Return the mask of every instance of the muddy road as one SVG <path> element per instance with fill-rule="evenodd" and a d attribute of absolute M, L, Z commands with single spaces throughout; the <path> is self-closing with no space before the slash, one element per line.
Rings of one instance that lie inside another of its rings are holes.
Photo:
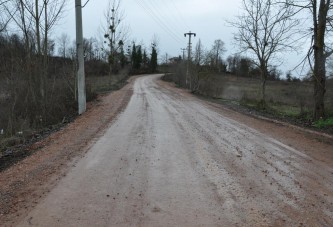
<path fill-rule="evenodd" d="M 184 91 L 159 80 L 159 75 L 139 77 L 134 84 L 132 97 L 127 107 L 94 144 L 86 154 L 51 191 L 38 205 L 14 225 L 23 226 L 303 226 L 333 226 L 333 146 L 328 142 L 313 138 L 313 135 L 288 127 L 269 122 L 257 120 L 200 100 Z"/>

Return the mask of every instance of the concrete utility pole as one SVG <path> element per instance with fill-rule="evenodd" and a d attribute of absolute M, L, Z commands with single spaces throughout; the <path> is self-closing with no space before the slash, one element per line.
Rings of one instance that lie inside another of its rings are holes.
<path fill-rule="evenodd" d="M 78 97 L 78 114 L 80 115 L 86 111 L 86 97 L 85 80 L 84 61 L 83 40 L 82 18 L 82 9 L 81 0 L 75 0 L 76 16 L 76 37 L 77 51 L 78 71 L 77 75 Z"/>
<path fill-rule="evenodd" d="M 196 37 L 196 33 L 192 33 L 191 30 L 189 33 L 185 33 L 184 35 L 186 38 L 187 34 L 189 36 L 188 51 L 188 57 L 187 66 L 186 83 L 187 87 L 189 82 L 190 84 L 190 90 L 192 90 L 192 81 L 190 77 L 190 71 L 189 73 L 190 68 L 191 56 L 191 44 L 192 46 L 191 40 L 192 34 L 195 38 Z"/>
<path fill-rule="evenodd" d="M 181 50 L 183 54 L 183 60 L 185 60 L 185 54 L 186 48 L 181 48 Z"/>

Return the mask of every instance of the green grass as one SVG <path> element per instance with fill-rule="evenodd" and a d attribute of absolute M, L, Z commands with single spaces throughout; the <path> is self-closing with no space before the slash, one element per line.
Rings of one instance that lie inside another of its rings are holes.
<path fill-rule="evenodd" d="M 300 115 L 301 111 L 299 107 L 292 106 L 280 104 L 272 104 L 268 103 L 268 105 L 272 110 L 280 115 L 292 117 L 298 117 Z"/>
<path fill-rule="evenodd" d="M 325 119 L 321 119 L 315 122 L 314 125 L 315 127 L 319 128 L 323 128 L 332 127 L 333 125 L 333 117 Z"/>

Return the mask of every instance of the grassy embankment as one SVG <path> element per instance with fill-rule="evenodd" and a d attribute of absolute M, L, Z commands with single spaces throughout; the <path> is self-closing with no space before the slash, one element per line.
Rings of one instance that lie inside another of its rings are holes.
<path fill-rule="evenodd" d="M 310 127 L 323 128 L 333 133 L 333 79 L 327 81 L 327 90 L 325 103 L 328 119 L 323 119 L 317 122 L 312 122 L 313 100 L 313 86 L 311 82 L 298 82 L 276 81 L 267 81 L 266 90 L 266 102 L 267 106 L 265 110 L 259 108 L 260 95 L 261 88 L 259 78 L 249 78 L 239 77 L 229 74 L 199 74 L 200 79 L 199 88 L 196 93 L 205 97 L 212 98 L 214 102 L 217 102 L 240 107 L 255 111 L 260 114 L 263 114 L 269 117 L 280 119 Z M 168 75 L 165 79 L 169 81 L 181 81 L 181 76 L 183 73 L 175 72 L 177 73 Z"/>
<path fill-rule="evenodd" d="M 264 112 L 283 118 L 293 119 L 296 121 L 311 122 L 313 105 L 313 87 L 311 82 L 297 82 L 275 81 L 268 81 L 266 87 L 266 99 L 267 107 Z M 228 101 L 260 111 L 264 111 L 257 108 L 260 98 L 260 81 L 257 79 L 236 77 L 231 75 L 225 76 L 217 75 L 219 76 L 212 76 L 208 79 L 200 82 L 200 86 L 199 93 L 206 96 L 213 97 L 222 101 Z M 317 122 L 312 122 L 312 125 L 319 128 L 332 127 L 333 117 L 333 80 L 329 80 L 327 83 L 327 90 L 325 102 L 328 118 L 328 119 Z"/>

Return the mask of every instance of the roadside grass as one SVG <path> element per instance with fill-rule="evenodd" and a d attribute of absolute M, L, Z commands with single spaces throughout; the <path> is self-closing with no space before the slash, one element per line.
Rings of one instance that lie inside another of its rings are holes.
<path fill-rule="evenodd" d="M 280 115 L 292 117 L 298 117 L 303 114 L 302 113 L 300 107 L 295 106 L 291 106 L 280 104 L 274 104 L 270 105 L 270 107 L 272 110 Z"/>
<path fill-rule="evenodd" d="M 250 78 L 238 77 L 229 74 L 215 75 L 211 74 L 208 80 L 200 80 L 200 89 L 197 94 L 212 98 L 216 100 L 216 102 L 233 105 L 244 106 L 249 112 L 254 111 L 258 114 L 288 122 L 306 127 L 316 128 L 331 133 L 333 132 L 332 121 L 332 117 L 326 120 L 321 120 L 317 122 L 313 122 L 312 118 L 313 104 L 313 86 L 312 82 L 298 82 L 276 81 L 267 81 L 266 88 L 266 106 L 264 109 L 260 102 L 260 93 L 261 89 L 260 84 L 260 79 L 256 78 Z M 333 116 L 333 80 L 327 80 L 327 92 L 325 96 L 325 105 L 327 116 Z"/>
<path fill-rule="evenodd" d="M 275 81 L 267 81 L 266 90 L 266 102 L 270 108 L 279 112 L 294 116 L 298 114 L 304 115 L 303 114 L 309 111 L 311 112 L 313 108 L 313 86 L 311 82 L 297 82 Z M 201 81 L 199 94 L 209 96 L 209 97 L 220 98 L 228 100 L 233 100 L 250 105 L 251 106 L 255 106 L 260 100 L 260 80 L 257 78 L 250 78 L 236 77 L 232 75 L 211 75 L 209 80 Z M 333 109 L 333 81 L 328 81 L 327 86 L 327 92 L 325 96 L 325 106 L 327 110 Z"/>
<path fill-rule="evenodd" d="M 282 117 L 297 118 L 304 118 L 309 120 L 310 118 L 310 110 L 305 110 L 301 108 L 298 106 L 292 106 L 281 103 L 270 102 L 270 101 L 266 102 L 266 108 L 264 109 L 263 110 L 260 104 L 261 103 L 256 100 L 243 99 L 238 103 L 241 105 L 247 107 L 251 109 L 255 109 L 256 111 L 263 112 Z M 231 101 L 234 102 L 236 101 Z"/>
<path fill-rule="evenodd" d="M 261 96 L 261 82 L 259 77 L 238 77 L 229 73 L 219 73 L 209 72 L 204 78 L 199 78 L 198 88 L 194 93 L 202 98 L 218 103 L 223 104 L 239 111 L 265 116 L 269 118 L 276 119 L 298 125 L 303 127 L 307 127 L 333 134 L 333 127 L 330 120 L 322 120 L 318 122 L 313 122 L 313 109 L 314 105 L 313 92 L 313 85 L 312 81 L 274 81 L 268 80 L 266 83 L 266 89 L 265 106 L 260 102 Z M 333 114 L 333 79 L 327 79 L 325 99 L 325 104 L 326 114 L 332 118 Z M 179 87 L 185 87 L 185 83 L 186 67 L 180 68 L 173 69 L 172 79 Z"/>
<path fill-rule="evenodd" d="M 106 93 L 115 90 L 117 90 L 123 86 L 126 81 L 127 77 L 128 79 L 128 74 L 126 73 L 121 73 L 123 74 L 108 76 L 101 76 L 91 77 L 87 77 L 87 89 L 90 89 L 91 92 L 96 93 Z"/>
<path fill-rule="evenodd" d="M 324 128 L 333 127 L 333 117 L 332 117 L 325 119 L 321 119 L 315 122 L 314 121 L 314 126 L 321 129 Z"/>

